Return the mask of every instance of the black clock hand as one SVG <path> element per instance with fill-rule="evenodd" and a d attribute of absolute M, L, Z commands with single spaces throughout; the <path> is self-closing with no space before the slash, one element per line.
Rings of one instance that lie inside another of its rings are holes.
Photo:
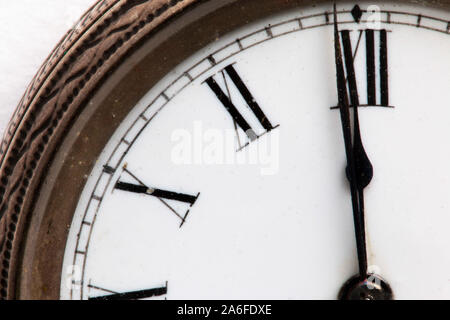
<path fill-rule="evenodd" d="M 360 155 L 360 148 L 357 142 L 359 134 L 355 132 L 355 143 L 356 149 L 352 146 L 350 113 L 346 82 L 338 28 L 337 23 L 337 18 L 336 5 L 334 5 L 334 29 L 335 51 L 335 57 L 338 95 L 340 112 L 348 167 L 348 174 L 350 186 L 355 229 L 355 233 L 358 257 L 360 275 L 361 279 L 365 279 L 367 275 L 367 259 L 365 237 L 363 202 L 363 195 L 362 191 L 364 188 L 358 182 L 357 166 L 355 154 Z M 355 119 L 355 130 L 359 131 L 359 122 Z M 358 109 L 355 106 L 354 110 Z M 354 93 L 351 95 L 354 97 Z"/>
<path fill-rule="evenodd" d="M 353 118 L 354 122 L 353 131 L 353 152 L 355 160 L 358 190 L 362 191 L 371 181 L 373 177 L 373 167 L 369 159 L 363 146 L 360 130 L 359 117 L 358 111 L 359 101 L 357 85 L 353 61 L 353 54 L 352 52 L 349 31 L 342 31 L 342 37 L 344 50 L 345 64 L 347 72 L 347 79 L 349 87 L 351 104 L 353 111 Z"/>
<path fill-rule="evenodd" d="M 353 131 L 353 153 L 356 175 L 356 184 L 358 191 L 359 213 L 359 221 L 361 225 L 360 231 L 361 235 L 360 237 L 365 241 L 365 223 L 364 200 L 364 189 L 371 181 L 373 177 L 373 167 L 368 157 L 363 145 L 361 136 L 358 111 L 359 101 L 352 53 L 349 32 L 345 30 L 342 34 L 345 62 L 347 73 L 347 79 L 349 87 L 351 104 L 353 111 L 353 118 L 354 122 Z M 347 175 L 350 180 L 351 175 L 347 174 Z"/>

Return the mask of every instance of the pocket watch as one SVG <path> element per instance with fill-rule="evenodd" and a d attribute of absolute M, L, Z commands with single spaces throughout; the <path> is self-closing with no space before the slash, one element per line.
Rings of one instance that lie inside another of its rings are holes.
<path fill-rule="evenodd" d="M 403 1 L 219 0 L 103 0 L 97 2 L 65 36 L 36 75 L 13 116 L 1 146 L 0 185 L 0 297 L 4 299 L 342 299 L 365 300 L 450 299 L 450 147 L 446 141 L 450 134 L 450 1 Z"/>

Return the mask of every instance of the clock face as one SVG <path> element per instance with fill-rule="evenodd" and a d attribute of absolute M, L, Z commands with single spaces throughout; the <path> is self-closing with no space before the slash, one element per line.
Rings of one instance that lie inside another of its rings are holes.
<path fill-rule="evenodd" d="M 337 102 L 333 18 L 333 8 L 328 4 L 271 16 L 229 33 L 187 59 L 173 70 L 143 97 L 110 140 L 89 177 L 73 219 L 65 253 L 61 290 L 62 299 L 109 298 L 116 296 L 167 299 L 247 299 L 314 298 L 335 299 L 345 280 L 358 273 L 350 193 L 345 175 L 346 157 Z M 450 148 L 445 141 L 450 135 L 450 59 L 450 41 L 446 22 L 450 16 L 445 12 L 414 7 L 384 4 L 379 6 L 339 6 L 337 15 L 343 55 L 353 56 L 355 77 L 358 91 L 360 128 L 366 151 L 374 168 L 373 179 L 365 191 L 366 240 L 369 270 L 386 278 L 398 298 L 450 298 L 450 255 L 444 254 L 450 242 L 448 227 L 450 223 Z"/>
<path fill-rule="evenodd" d="M 446 142 L 450 134 L 450 43 L 449 10 L 394 2 L 338 4 L 336 9 L 331 1 L 288 9 L 261 17 L 223 34 L 182 59 L 145 92 L 108 138 L 87 175 L 67 230 L 67 238 L 61 258 L 60 295 L 61 299 L 326 299 L 347 298 L 377 299 L 377 294 L 398 299 L 450 299 L 450 232 L 450 145 Z M 105 123 L 116 118 L 112 111 L 105 115 Z M 91 136 L 85 136 L 83 141 L 89 146 Z M 115 97 L 111 104 L 122 104 Z"/>

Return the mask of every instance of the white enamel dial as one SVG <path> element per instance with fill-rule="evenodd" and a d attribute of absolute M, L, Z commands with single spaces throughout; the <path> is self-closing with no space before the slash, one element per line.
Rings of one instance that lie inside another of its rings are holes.
<path fill-rule="evenodd" d="M 333 8 L 328 4 L 277 15 L 249 25 L 219 39 L 182 63 L 142 98 L 108 143 L 90 176 L 80 200 L 71 226 L 65 254 L 60 295 L 65 299 L 84 299 L 122 294 L 130 298 L 181 299 L 335 299 L 344 282 L 358 273 L 358 267 L 350 192 L 345 174 L 346 160 L 337 96 L 333 30 Z M 374 167 L 373 180 L 365 190 L 366 235 L 369 270 L 381 275 L 390 284 L 396 299 L 450 298 L 450 234 L 448 230 L 450 223 L 450 35 L 448 31 L 449 12 L 395 4 L 359 4 L 364 13 L 360 21 L 352 3 L 338 6 L 339 31 L 349 30 L 360 102 L 359 115 L 364 147 Z M 369 68 L 371 55 L 375 64 Z"/>

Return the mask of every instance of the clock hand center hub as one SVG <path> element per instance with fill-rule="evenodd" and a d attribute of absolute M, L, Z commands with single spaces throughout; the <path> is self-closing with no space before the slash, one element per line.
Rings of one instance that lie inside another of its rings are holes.
<path fill-rule="evenodd" d="M 360 275 L 356 275 L 347 281 L 342 288 L 339 294 L 339 299 L 342 300 L 393 300 L 393 293 L 391 288 L 385 280 L 379 276 L 374 274 L 369 274 L 365 280 L 361 280 Z"/>

